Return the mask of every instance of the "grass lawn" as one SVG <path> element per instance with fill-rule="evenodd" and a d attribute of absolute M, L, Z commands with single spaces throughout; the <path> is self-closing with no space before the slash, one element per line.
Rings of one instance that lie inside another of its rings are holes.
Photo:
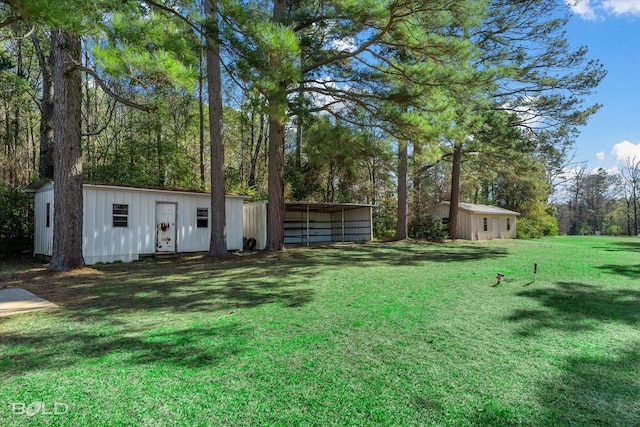
<path fill-rule="evenodd" d="M 98 266 L 74 273 L 52 274 L 41 268 L 3 265 L 0 282 L 29 290 L 61 306 L 60 310 L 22 314 L 0 319 L 0 425 L 5 426 L 42 425 L 99 426 L 328 425 L 543 426 L 640 425 L 640 238 L 559 237 L 532 241 L 455 242 L 438 245 L 413 242 L 377 243 L 291 250 L 280 254 L 248 253 L 214 261 L 201 256 Z M 493 287 L 497 271 L 506 276 L 500 285 Z M 533 284 L 533 263 L 538 265 L 537 279 Z"/>

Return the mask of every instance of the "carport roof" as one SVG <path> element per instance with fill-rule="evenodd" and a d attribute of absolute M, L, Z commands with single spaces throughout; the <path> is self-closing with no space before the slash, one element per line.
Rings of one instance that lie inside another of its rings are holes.
<path fill-rule="evenodd" d="M 339 212 L 343 210 L 349 210 L 368 207 L 370 208 L 374 206 L 370 204 L 335 203 L 315 202 L 293 201 L 286 201 L 285 203 L 287 210 L 292 211 L 308 211 L 306 210 L 317 212 L 324 212 L 328 213 Z"/>

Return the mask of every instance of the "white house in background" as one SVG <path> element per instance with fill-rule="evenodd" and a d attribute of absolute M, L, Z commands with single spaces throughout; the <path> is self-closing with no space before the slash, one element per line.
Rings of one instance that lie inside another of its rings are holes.
<path fill-rule="evenodd" d="M 140 255 L 168 254 L 209 251 L 211 224 L 210 193 L 84 183 L 83 188 L 83 254 L 86 265 L 117 261 L 128 262 L 139 259 Z M 53 242 L 54 182 L 42 179 L 31 184 L 24 191 L 35 193 L 34 220 L 34 255 L 52 256 Z M 243 196 L 226 195 L 227 250 L 243 250 Z"/>
<path fill-rule="evenodd" d="M 369 241 L 373 239 L 372 218 L 372 205 L 363 204 L 330 203 L 287 201 L 285 205 L 284 234 L 284 243 L 290 245 L 309 245 L 313 243 L 352 242 L 360 242 Z M 265 249 L 267 240 L 268 202 L 264 201 L 244 204 L 244 237 L 256 240 L 255 249 Z"/>
<path fill-rule="evenodd" d="M 483 240 L 516 238 L 517 218 L 521 213 L 493 206 L 465 203 L 459 203 L 456 238 L 470 240 Z M 431 214 L 436 217 L 441 218 L 445 224 L 448 224 L 449 218 L 450 202 L 442 202 L 430 210 Z"/>

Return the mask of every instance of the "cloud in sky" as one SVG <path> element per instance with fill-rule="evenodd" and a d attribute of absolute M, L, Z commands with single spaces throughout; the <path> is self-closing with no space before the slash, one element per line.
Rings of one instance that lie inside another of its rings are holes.
<path fill-rule="evenodd" d="M 611 14 L 618 16 L 623 15 L 636 15 L 640 16 L 640 0 L 564 0 L 565 2 L 574 13 L 587 20 L 594 20 L 604 15 Z"/>
<path fill-rule="evenodd" d="M 565 2 L 570 8 L 574 13 L 582 17 L 583 19 L 592 20 L 596 19 L 596 13 L 594 8 L 591 4 L 590 0 L 565 0 Z"/>
<path fill-rule="evenodd" d="M 603 152 L 600 152 L 596 153 L 596 158 L 600 161 L 604 161 L 606 157 L 605 153 Z"/>
<path fill-rule="evenodd" d="M 616 15 L 632 14 L 633 15 L 640 15 L 640 1 L 636 0 L 603 0 L 602 4 L 605 9 L 611 12 Z"/>
<path fill-rule="evenodd" d="M 640 144 L 634 144 L 629 141 L 625 140 L 613 146 L 612 152 L 611 152 L 616 159 L 621 162 L 625 162 L 629 159 L 633 159 L 640 160 Z"/>

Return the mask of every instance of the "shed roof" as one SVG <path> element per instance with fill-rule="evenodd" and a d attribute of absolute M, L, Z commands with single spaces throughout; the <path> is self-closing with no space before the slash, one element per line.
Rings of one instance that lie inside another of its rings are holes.
<path fill-rule="evenodd" d="M 84 187 L 95 187 L 109 189 L 137 190 L 144 191 L 167 192 L 194 194 L 211 194 L 207 191 L 201 190 L 190 190 L 177 188 L 150 187 L 127 185 L 95 183 L 86 181 L 82 183 Z M 43 179 L 35 181 L 27 186 L 23 191 L 26 193 L 34 193 L 47 184 L 54 182 L 48 179 Z M 238 195 L 239 194 L 226 193 L 226 196 L 233 197 L 249 198 L 248 196 Z"/>
<path fill-rule="evenodd" d="M 463 203 L 459 203 L 459 209 L 466 211 L 470 213 L 479 214 L 504 215 L 515 215 L 519 217 L 520 213 L 506 209 L 495 206 L 483 205 L 479 204 Z M 440 205 L 450 205 L 450 202 L 441 202 Z"/>

